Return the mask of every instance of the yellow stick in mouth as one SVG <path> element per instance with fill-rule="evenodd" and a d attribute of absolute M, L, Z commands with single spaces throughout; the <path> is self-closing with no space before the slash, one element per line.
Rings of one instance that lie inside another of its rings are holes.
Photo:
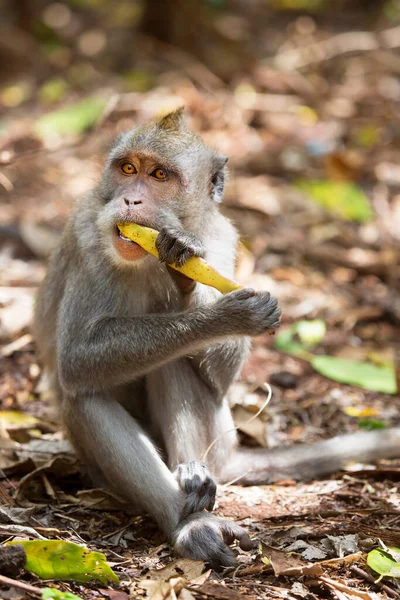
<path fill-rule="evenodd" d="M 190 278 L 198 282 L 215 288 L 224 294 L 237 290 L 242 289 L 242 286 L 238 283 L 225 277 L 219 273 L 203 259 L 199 257 L 191 257 L 181 268 L 174 264 L 168 265 Z M 135 223 L 118 223 L 117 227 L 123 235 L 139 245 L 149 253 L 158 258 L 159 256 L 156 247 L 156 240 L 159 232 L 153 229 L 139 225 Z"/>

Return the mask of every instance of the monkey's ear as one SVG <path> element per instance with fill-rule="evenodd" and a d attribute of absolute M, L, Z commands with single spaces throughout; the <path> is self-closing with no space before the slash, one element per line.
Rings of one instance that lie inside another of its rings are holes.
<path fill-rule="evenodd" d="M 211 191 L 211 197 L 214 202 L 219 203 L 222 201 L 225 179 L 225 166 L 229 158 L 221 155 L 214 156 L 213 165 L 213 173 L 211 179 L 212 190 Z"/>
<path fill-rule="evenodd" d="M 178 131 L 186 128 L 186 124 L 185 120 L 184 115 L 185 108 L 182 106 L 174 111 L 167 114 L 159 119 L 157 123 L 159 127 L 171 131 Z"/>

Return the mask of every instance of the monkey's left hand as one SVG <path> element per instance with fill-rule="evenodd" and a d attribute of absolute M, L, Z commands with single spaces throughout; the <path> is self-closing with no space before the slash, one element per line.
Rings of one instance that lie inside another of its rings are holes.
<path fill-rule="evenodd" d="M 156 246 L 159 256 L 160 261 L 166 263 L 167 265 L 174 264 L 181 267 L 191 256 L 201 257 L 205 257 L 205 249 L 202 243 L 193 233 L 170 227 L 163 227 L 158 236 L 156 242 Z M 194 287 L 196 282 L 182 274 L 171 268 L 168 268 L 169 273 L 183 293 L 189 293 Z"/>
<path fill-rule="evenodd" d="M 206 466 L 197 459 L 186 464 L 181 464 L 177 466 L 175 473 L 178 482 L 181 488 L 186 494 L 186 500 L 181 517 L 184 518 L 190 514 L 204 510 L 212 511 L 214 507 L 217 487 L 216 483 L 214 479 Z"/>

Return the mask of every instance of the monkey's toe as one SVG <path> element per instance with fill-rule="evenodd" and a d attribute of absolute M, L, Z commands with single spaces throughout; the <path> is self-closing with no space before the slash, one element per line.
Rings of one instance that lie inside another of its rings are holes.
<path fill-rule="evenodd" d="M 236 559 L 234 554 L 228 545 L 237 539 L 241 548 L 247 550 L 253 549 L 254 545 L 246 531 L 235 523 L 207 513 L 202 512 L 191 515 L 181 523 L 176 532 L 174 538 L 174 551 L 181 556 L 206 561 L 215 569 L 223 567 L 231 567 L 236 565 Z"/>
<path fill-rule="evenodd" d="M 204 464 L 196 460 L 186 464 L 177 465 L 176 473 L 176 477 L 181 488 L 187 495 L 182 514 L 183 519 L 194 512 L 199 512 L 205 509 L 211 512 L 214 506 L 217 487 L 216 482 Z"/>

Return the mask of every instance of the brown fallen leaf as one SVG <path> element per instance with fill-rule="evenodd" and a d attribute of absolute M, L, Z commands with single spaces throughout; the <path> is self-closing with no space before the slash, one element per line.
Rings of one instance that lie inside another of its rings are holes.
<path fill-rule="evenodd" d="M 194 588 L 194 591 L 217 600 L 251 600 L 254 596 L 247 595 L 245 596 L 235 590 L 218 583 L 207 583 L 198 587 Z"/>
<path fill-rule="evenodd" d="M 325 576 L 322 576 L 318 579 L 340 599 L 338 600 L 353 600 L 357 599 L 368 600 L 375 600 L 376 594 L 371 594 L 368 592 L 362 591 L 352 587 L 350 587 L 341 579 L 332 579 Z"/>
<path fill-rule="evenodd" d="M 168 581 L 156 580 L 144 580 L 139 583 L 138 586 L 146 591 L 146 597 L 152 600 L 176 600 L 180 592 L 187 584 L 186 580 L 180 576 L 176 578 L 173 578 Z"/>
<path fill-rule="evenodd" d="M 175 561 L 160 569 L 151 569 L 148 574 L 150 579 L 159 579 L 166 581 L 174 577 L 184 577 L 189 582 L 196 580 L 201 576 L 205 567 L 205 562 L 184 558 L 176 559 Z"/>
<path fill-rule="evenodd" d="M 195 598 L 191 592 L 186 588 L 183 588 L 179 594 L 179 600 L 195 600 Z"/>
<path fill-rule="evenodd" d="M 35 477 L 45 475 L 46 473 L 50 473 L 62 478 L 78 473 L 78 467 L 75 459 L 71 457 L 65 457 L 61 456 L 50 460 L 35 469 L 20 479 L 16 496 L 17 497 L 21 494 L 24 487 Z"/>
<path fill-rule="evenodd" d="M 110 599 L 111 600 L 129 600 L 129 596 L 126 592 L 118 590 L 108 589 L 99 589 L 99 590 L 105 597 Z"/>
<path fill-rule="evenodd" d="M 115 494 L 108 490 L 100 488 L 95 488 L 91 489 L 78 491 L 76 495 L 79 499 L 80 504 L 88 508 L 111 511 L 116 511 L 123 510 L 133 515 L 140 515 L 141 513 L 139 508 L 125 503 L 122 499 L 117 497 Z"/>
<path fill-rule="evenodd" d="M 267 545 L 263 542 L 261 542 L 262 548 L 262 555 L 267 557 L 270 561 L 276 576 L 283 575 L 293 576 L 310 575 L 318 577 L 323 575 L 323 571 L 319 563 L 306 563 L 296 557 L 289 555 L 285 552 L 278 550 Z"/>
<path fill-rule="evenodd" d="M 240 430 L 256 440 L 260 446 L 267 447 L 266 430 L 266 426 L 260 417 L 250 420 L 252 417 L 252 413 L 241 406 L 236 405 L 232 411 L 235 425 Z"/>
<path fill-rule="evenodd" d="M 338 569 L 342 568 L 344 564 L 350 564 L 354 562 L 358 562 L 363 557 L 364 553 L 360 551 L 343 557 L 336 558 L 325 560 L 321 562 L 321 566 L 328 567 L 334 569 Z"/>

